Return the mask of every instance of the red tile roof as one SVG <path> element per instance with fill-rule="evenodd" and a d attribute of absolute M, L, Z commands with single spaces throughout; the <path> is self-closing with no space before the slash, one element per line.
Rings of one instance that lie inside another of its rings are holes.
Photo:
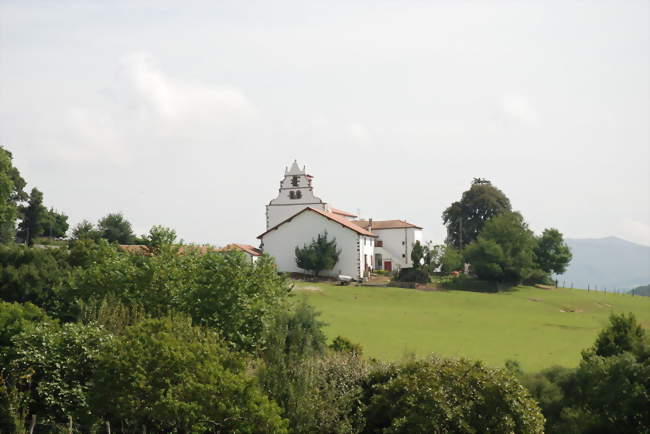
<path fill-rule="evenodd" d="M 423 229 L 420 227 L 402 220 L 395 220 L 377 221 L 373 220 L 372 225 L 372 230 L 392 229 L 401 228 L 408 228 Z M 358 220 L 356 221 L 352 222 L 365 229 L 369 229 L 369 221 L 365 220 Z"/>
<path fill-rule="evenodd" d="M 376 235 L 359 226 L 351 221 L 337 214 L 314 208 L 310 207 L 307 207 L 285 220 L 276 225 L 260 235 L 256 238 L 261 239 L 265 235 L 270 232 L 277 229 L 280 226 L 290 221 L 297 216 L 307 211 L 312 211 L 340 224 L 345 227 L 358 233 L 362 235 L 373 237 L 378 237 Z"/>
<path fill-rule="evenodd" d="M 344 216 L 357 218 L 357 216 L 348 212 L 334 208 L 332 206 L 331 211 L 332 213 Z"/>
<path fill-rule="evenodd" d="M 263 252 L 259 249 L 247 244 L 232 243 L 218 250 L 220 251 L 224 251 L 238 249 L 243 251 L 248 254 L 252 256 L 261 256 Z"/>

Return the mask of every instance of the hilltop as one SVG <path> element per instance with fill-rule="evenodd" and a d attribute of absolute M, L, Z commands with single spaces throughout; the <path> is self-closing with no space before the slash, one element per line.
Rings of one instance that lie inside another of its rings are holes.
<path fill-rule="evenodd" d="M 467 357 L 483 360 L 494 366 L 502 366 L 507 359 L 518 360 L 526 371 L 536 371 L 556 364 L 575 368 L 580 358 L 580 351 L 592 345 L 597 334 L 607 323 L 610 312 L 633 312 L 645 327 L 650 327 L 650 299 L 620 294 L 607 294 L 565 289 L 548 290 L 529 287 L 518 287 L 515 291 L 493 294 L 459 291 L 425 291 L 379 287 L 344 287 L 321 283 L 296 282 L 296 292 L 306 297 L 322 314 L 321 319 L 328 324 L 325 329 L 329 339 L 341 335 L 361 344 L 368 356 L 384 360 L 396 360 L 411 352 L 421 356 L 433 352 L 442 356 Z"/>
<path fill-rule="evenodd" d="M 558 278 L 560 284 L 566 281 L 566 286 L 577 288 L 598 287 L 598 289 L 629 289 L 650 283 L 650 247 L 634 243 L 615 237 L 609 237 L 598 239 L 567 239 L 566 241 L 573 253 L 573 258 L 566 272 Z"/>

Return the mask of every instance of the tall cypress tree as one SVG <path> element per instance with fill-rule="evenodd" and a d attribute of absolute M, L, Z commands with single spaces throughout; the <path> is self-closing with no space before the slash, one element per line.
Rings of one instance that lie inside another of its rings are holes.
<path fill-rule="evenodd" d="M 43 193 L 36 188 L 32 188 L 27 205 L 20 208 L 22 220 L 18 227 L 18 237 L 25 241 L 28 245 L 32 246 L 34 238 L 35 238 L 43 234 L 45 225 L 48 221 L 48 214 L 47 209 L 43 204 Z"/>

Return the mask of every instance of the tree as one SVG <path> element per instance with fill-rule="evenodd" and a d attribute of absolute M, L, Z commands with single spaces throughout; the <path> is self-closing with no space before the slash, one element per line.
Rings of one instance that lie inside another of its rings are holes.
<path fill-rule="evenodd" d="M 503 370 L 488 368 L 481 363 L 463 359 L 459 360 L 431 358 L 410 362 L 403 365 L 384 368 L 367 380 L 365 399 L 367 405 L 365 432 L 402 433 L 423 432 L 444 433 L 504 432 L 543 433 L 544 419 L 538 406 L 513 375 Z"/>
<path fill-rule="evenodd" d="M 73 228 L 72 233 L 72 238 L 76 240 L 98 240 L 101 236 L 99 230 L 95 228 L 93 224 L 89 221 L 84 219 Z"/>
<path fill-rule="evenodd" d="M 160 319 L 150 319 L 129 327 L 116 339 L 114 349 L 103 353 L 98 365 L 90 393 L 93 413 L 100 418 L 109 420 L 116 426 L 124 425 L 128 433 L 145 428 L 148 432 L 242 432 L 253 433 L 286 432 L 286 422 L 280 417 L 278 407 L 263 394 L 253 378 L 249 376 L 247 362 L 241 355 L 229 351 L 216 332 L 192 326 L 190 318 L 168 317 Z"/>
<path fill-rule="evenodd" d="M 49 237 L 58 238 L 63 238 L 66 234 L 69 227 L 68 220 L 68 216 L 62 213 L 55 211 L 52 207 L 47 212 L 44 225 L 44 234 Z"/>
<path fill-rule="evenodd" d="M 336 239 L 328 241 L 327 236 L 327 232 L 321 233 L 308 245 L 304 245 L 303 248 L 296 247 L 295 250 L 296 263 L 298 267 L 304 270 L 312 271 L 315 277 L 318 277 L 319 273 L 324 270 L 329 270 L 333 268 L 338 261 L 341 251 L 339 248 L 337 250 Z"/>
<path fill-rule="evenodd" d="M 570 249 L 564 241 L 563 236 L 557 229 L 550 228 L 544 230 L 541 236 L 537 238 L 537 242 L 534 251 L 535 257 L 535 261 L 539 269 L 547 273 L 561 274 L 565 272 L 568 265 L 573 257 Z"/>
<path fill-rule="evenodd" d="M 5 243 L 14 240 L 16 233 L 15 226 L 18 215 L 18 204 L 26 200 L 27 196 L 24 190 L 26 183 L 20 175 L 19 170 L 12 165 L 12 154 L 0 145 L 0 243 Z"/>
<path fill-rule="evenodd" d="M 533 250 L 535 246 L 535 238 L 520 214 L 516 212 L 507 212 L 494 217 L 486 223 L 478 238 L 465 248 L 465 258 L 471 263 L 472 269 L 480 279 L 502 282 L 519 283 L 531 273 L 535 265 L 533 259 Z"/>
<path fill-rule="evenodd" d="M 150 248 L 154 251 L 158 251 L 164 246 L 168 246 L 174 244 L 177 238 L 176 231 L 170 228 L 158 225 L 155 225 L 150 229 L 149 234 L 142 236 L 144 243 Z"/>
<path fill-rule="evenodd" d="M 458 271 L 463 269 L 464 262 L 462 253 L 454 248 L 450 246 L 444 246 L 442 252 L 440 260 L 440 271 L 444 273 L 450 273 L 453 271 Z"/>
<path fill-rule="evenodd" d="M 124 217 L 121 213 L 110 213 L 98 221 L 97 228 L 101 237 L 108 240 L 110 242 L 115 242 L 119 244 L 132 244 L 135 238 L 133 233 L 131 224 Z"/>
<path fill-rule="evenodd" d="M 509 200 L 502 191 L 495 187 L 487 179 L 475 178 L 472 182 L 470 189 L 464 192 L 460 201 L 452 203 L 442 214 L 443 222 L 447 229 L 447 244 L 458 249 L 462 249 L 476 239 L 486 222 L 493 217 L 507 211 L 511 211 L 511 205 Z"/>
<path fill-rule="evenodd" d="M 27 205 L 20 208 L 20 212 L 22 220 L 18 226 L 18 236 L 31 246 L 33 244 L 33 240 L 44 233 L 44 229 L 47 222 L 48 214 L 47 208 L 43 204 L 43 193 L 36 188 L 32 188 Z"/>
<path fill-rule="evenodd" d="M 411 259 L 414 267 L 417 268 L 421 266 L 425 251 L 420 241 L 416 241 L 412 248 L 411 255 Z"/>

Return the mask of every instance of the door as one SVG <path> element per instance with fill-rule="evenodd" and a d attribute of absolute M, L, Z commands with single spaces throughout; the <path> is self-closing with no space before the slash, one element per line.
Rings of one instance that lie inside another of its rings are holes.
<path fill-rule="evenodd" d="M 392 262 L 390 261 L 384 261 L 384 270 L 389 272 L 392 271 Z"/>

